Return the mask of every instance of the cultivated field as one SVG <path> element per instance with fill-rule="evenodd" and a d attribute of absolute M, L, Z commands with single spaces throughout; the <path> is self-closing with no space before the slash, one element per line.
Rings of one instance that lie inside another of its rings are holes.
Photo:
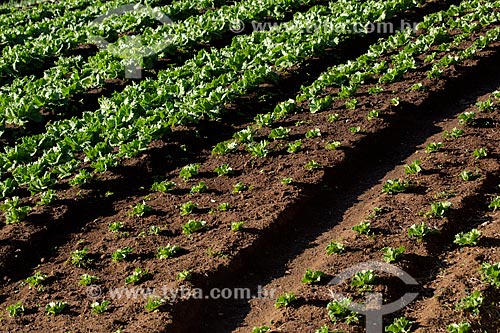
<path fill-rule="evenodd" d="M 269 332 L 316 333 L 349 332 L 435 333 L 500 332 L 500 0 L 236 0 L 154 0 L 131 4 L 129 0 L 70 0 L 0 4 L 0 244 L 0 332 Z M 381 316 L 380 305 L 404 299 L 410 292 L 415 296 L 384 313 L 383 321 L 374 327 L 356 309 L 369 307 Z M 340 280 L 343 273 L 363 264 Z"/>

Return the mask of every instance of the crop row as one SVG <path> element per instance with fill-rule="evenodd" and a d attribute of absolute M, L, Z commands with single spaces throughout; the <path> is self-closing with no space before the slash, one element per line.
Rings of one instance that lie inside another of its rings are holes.
<path fill-rule="evenodd" d="M 66 106 L 69 101 L 69 97 L 74 95 L 102 85 L 105 79 L 124 78 L 126 69 L 124 62 L 107 50 L 103 50 L 96 55 L 89 57 L 86 63 L 82 57 L 68 58 L 60 58 L 56 65 L 45 72 L 43 78 L 37 78 L 33 76 L 16 79 L 10 86 L 5 86 L 1 88 L 4 93 L 0 101 L 0 108 L 3 112 L 0 116 L 0 126 L 7 124 L 22 126 L 31 121 L 37 122 L 42 120 L 41 111 Z M 275 19 L 283 18 L 285 13 L 302 5 L 314 1 L 294 0 L 266 1 L 258 0 L 245 0 L 230 6 L 224 6 L 219 9 L 206 12 L 198 17 L 191 17 L 184 21 L 161 27 L 155 30 L 147 29 L 141 37 L 147 41 L 141 44 L 150 45 L 160 45 L 158 52 L 174 52 L 178 49 L 185 51 L 191 51 L 200 43 L 208 43 L 214 37 L 219 36 L 230 29 L 230 23 L 235 20 L 248 21 L 266 18 L 273 15 Z M 116 49 L 128 50 L 129 46 L 119 40 Z M 136 49 L 137 54 L 144 54 L 140 49 Z M 167 44 L 159 41 L 169 40 Z M 144 64 L 147 68 L 153 64 Z"/>
<path fill-rule="evenodd" d="M 16 77 L 22 75 L 29 74 L 43 67 L 45 62 L 53 57 L 59 56 L 83 43 L 91 41 L 94 36 L 101 36 L 107 38 L 111 41 L 116 40 L 119 33 L 125 32 L 159 24 L 154 18 L 164 13 L 174 19 L 186 17 L 196 12 L 209 8 L 217 2 L 202 0 L 186 2 L 182 1 L 174 1 L 169 5 L 155 9 L 139 9 L 128 12 L 122 15 L 112 15 L 103 20 L 102 24 L 91 24 L 97 16 L 105 14 L 110 10 L 118 8 L 129 3 L 125 0 L 116 0 L 103 3 L 99 3 L 91 5 L 82 10 L 69 11 L 62 16 L 35 24 L 7 29 L 0 41 L 13 38 L 12 42 L 21 42 L 20 44 L 8 45 L 3 49 L 0 59 L 0 74 Z M 161 3 L 159 0 L 152 3 Z"/>
<path fill-rule="evenodd" d="M 14 5 L 10 2 L 6 4 L 0 5 L 0 27 L 5 28 L 6 29 L 15 25 L 22 26 L 20 25 L 30 24 L 60 16 L 64 14 L 64 12 L 71 10 L 78 10 L 83 9 L 95 1 L 83 0 L 70 0 L 64 2 L 64 4 L 56 2 L 48 2 L 39 3 L 35 6 L 20 10 L 18 6 Z"/>

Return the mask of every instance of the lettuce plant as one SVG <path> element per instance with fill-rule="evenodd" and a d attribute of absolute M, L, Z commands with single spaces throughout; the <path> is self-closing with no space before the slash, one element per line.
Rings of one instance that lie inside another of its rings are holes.
<path fill-rule="evenodd" d="M 403 255 L 405 251 L 405 246 L 401 246 L 397 248 L 388 247 L 384 247 L 382 250 L 383 254 L 383 258 L 387 263 L 391 263 L 397 261 L 402 258 Z"/>
<path fill-rule="evenodd" d="M 326 247 L 326 253 L 327 255 L 338 254 L 344 253 L 346 250 L 346 246 L 343 244 L 339 242 L 331 241 Z"/>
<path fill-rule="evenodd" d="M 82 268 L 88 267 L 93 261 L 94 260 L 90 258 L 89 254 L 89 250 L 88 248 L 84 248 L 81 250 L 76 250 L 72 252 L 69 259 L 68 260 L 71 264 L 77 267 Z"/>
<path fill-rule="evenodd" d="M 239 221 L 237 222 L 232 222 L 231 225 L 231 230 L 236 232 L 237 231 L 241 231 L 243 228 L 245 224 L 245 222 L 243 221 Z"/>
<path fill-rule="evenodd" d="M 148 312 L 153 312 L 158 310 L 167 302 L 163 299 L 155 296 L 151 296 L 150 298 L 149 296 L 145 304 L 145 310 Z"/>
<path fill-rule="evenodd" d="M 189 220 L 187 223 L 182 226 L 183 233 L 187 235 L 189 235 L 202 230 L 205 228 L 206 224 L 206 222 L 205 221 L 195 220 Z"/>
<path fill-rule="evenodd" d="M 288 144 L 287 152 L 292 153 L 298 153 L 301 149 L 302 145 L 302 141 L 300 140 L 296 140 L 295 142 L 291 143 Z"/>
<path fill-rule="evenodd" d="M 56 302 L 51 302 L 46 305 L 45 309 L 48 315 L 56 315 L 60 314 L 65 311 L 68 307 L 68 305 L 66 302 L 60 301 L 54 301 Z"/>
<path fill-rule="evenodd" d="M 47 275 L 40 272 L 36 272 L 31 276 L 30 276 L 25 280 L 29 287 L 29 289 L 31 289 L 35 287 L 39 290 L 43 289 L 43 285 L 48 276 Z"/>
<path fill-rule="evenodd" d="M 289 307 L 291 304 L 297 300 L 297 298 L 293 292 L 286 292 L 278 297 L 275 303 L 275 308 Z"/>
<path fill-rule="evenodd" d="M 302 283 L 307 284 L 313 284 L 320 283 L 322 278 L 325 277 L 325 273 L 319 270 L 314 270 L 314 271 L 310 269 L 306 269 L 306 271 L 303 278 L 302 279 Z"/>
<path fill-rule="evenodd" d="M 201 167 L 200 164 L 190 164 L 185 166 L 180 170 L 179 175 L 179 177 L 183 179 L 185 181 L 187 181 L 197 175 L 198 175 L 200 167 Z"/>
<path fill-rule="evenodd" d="M 175 257 L 179 252 L 181 249 L 179 246 L 175 245 L 167 244 L 166 246 L 162 246 L 158 247 L 157 251 L 156 256 L 159 259 L 166 259 Z"/>
<path fill-rule="evenodd" d="M 113 262 L 118 262 L 123 261 L 135 250 L 131 247 L 126 247 L 118 249 L 114 252 L 113 251 L 112 258 Z"/>
<path fill-rule="evenodd" d="M 481 239 L 482 234 L 479 230 L 475 229 L 473 229 L 468 232 L 461 232 L 455 235 L 454 243 L 461 246 L 474 246 L 478 244 L 480 237 Z"/>
<path fill-rule="evenodd" d="M 100 280 L 101 279 L 96 276 L 95 276 L 87 274 L 81 274 L 80 277 L 79 284 L 81 285 L 88 286 L 94 284 Z"/>
<path fill-rule="evenodd" d="M 101 302 L 94 302 L 90 305 L 92 313 L 97 314 L 101 314 L 107 311 L 108 311 L 108 306 L 109 306 L 111 302 L 107 300 L 105 300 Z"/>
<path fill-rule="evenodd" d="M 214 170 L 220 178 L 220 176 L 228 176 L 234 174 L 234 170 L 227 164 L 222 164 L 214 169 Z"/>
<path fill-rule="evenodd" d="M 8 313 L 10 317 L 15 317 L 20 315 L 24 313 L 25 309 L 25 308 L 22 302 L 20 300 L 19 302 L 7 306 L 6 308 Z"/>
<path fill-rule="evenodd" d="M 180 206 L 180 214 L 181 216 L 185 216 L 195 212 L 198 207 L 198 205 L 197 204 L 192 202 L 193 201 L 188 201 Z"/>
<path fill-rule="evenodd" d="M 190 190 L 190 194 L 203 193 L 209 190 L 205 182 L 202 181 L 197 184 L 192 186 L 192 187 Z"/>
<path fill-rule="evenodd" d="M 127 276 L 125 279 L 125 283 L 128 284 L 137 284 L 150 277 L 151 275 L 148 271 L 147 269 L 137 268 L 136 268 L 131 275 Z"/>

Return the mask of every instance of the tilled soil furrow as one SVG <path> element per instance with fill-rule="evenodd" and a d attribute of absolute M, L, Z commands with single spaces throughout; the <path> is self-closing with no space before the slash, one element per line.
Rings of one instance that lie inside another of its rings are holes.
<path fill-rule="evenodd" d="M 252 300 L 250 311 L 235 332 L 248 332 L 252 327 L 266 324 L 275 328 L 280 332 L 312 332 L 324 324 L 351 332 L 364 332 L 363 326 L 333 325 L 328 319 L 326 305 L 331 299 L 328 286 L 305 286 L 300 282 L 306 269 L 321 270 L 327 273 L 326 281 L 343 270 L 359 262 L 382 259 L 381 248 L 388 246 L 405 246 L 406 254 L 398 265 L 420 282 L 420 300 L 408 308 L 409 316 L 417 321 L 420 332 L 431 332 L 444 331 L 444 324 L 450 323 L 455 314 L 449 309 L 450 299 L 457 300 L 453 292 L 460 293 L 480 284 L 478 270 L 482 262 L 498 261 L 495 238 L 499 236 L 493 217 L 484 218 L 490 192 L 500 184 L 497 134 L 500 117 L 496 113 L 490 118 L 496 125 L 492 128 L 466 129 L 466 137 L 445 142 L 445 150 L 440 157 L 434 157 L 422 151 L 426 145 L 419 144 L 421 149 L 410 156 L 406 154 L 397 154 L 394 160 L 397 167 L 379 179 L 405 178 L 403 164 L 412 162 L 418 159 L 422 161 L 423 174 L 415 177 L 407 176 L 418 185 L 415 190 L 392 197 L 381 193 L 381 185 L 375 186 L 357 197 L 353 205 L 344 211 L 336 212 L 322 206 L 309 208 L 301 218 L 307 221 L 307 226 L 297 229 L 288 240 L 291 244 L 284 248 L 274 245 L 270 253 L 275 258 L 289 258 L 289 263 L 285 260 L 265 260 L 260 266 L 256 265 L 251 281 L 256 284 L 267 283 L 261 288 L 276 291 L 274 296 L 293 290 L 299 299 L 296 307 L 275 311 L 274 299 Z M 492 246 L 486 255 L 478 256 L 475 249 L 458 250 L 453 243 L 454 236 L 460 232 L 465 232 L 482 225 L 488 238 L 482 246 Z M 453 189 L 455 193 L 451 199 L 453 209 L 446 219 L 425 219 L 421 213 L 427 210 L 431 201 L 439 201 L 435 195 L 450 193 Z M 410 225 L 422 222 L 437 228 L 440 233 L 421 243 L 409 240 L 406 232 Z M 375 237 L 359 236 L 352 230 L 353 226 L 368 218 L 374 207 L 382 207 L 382 212 L 370 218 Z M 476 319 L 488 332 L 496 329 L 497 313 L 491 306 L 482 317 Z M 347 247 L 347 253 L 341 256 L 327 257 L 324 248 L 333 240 L 342 241 Z M 313 239 L 307 238 L 309 226 L 315 226 L 326 220 L 331 221 L 332 228 Z M 481 172 L 481 177 L 474 181 L 465 182 L 458 176 L 466 167 Z M 490 159 L 478 161 L 471 155 L 473 147 L 488 147 Z M 335 192 L 341 192 L 330 197 L 330 202 L 353 202 L 352 197 L 344 197 L 344 187 L 338 187 Z M 392 290 L 390 285 L 380 290 L 395 298 L 403 293 L 405 286 L 396 285 L 396 290 Z M 457 125 L 457 119 L 450 119 L 435 126 L 444 130 L 450 130 Z M 231 313 L 230 306 L 234 307 L 237 302 L 228 302 L 225 307 L 215 308 L 218 313 Z M 465 111 L 463 106 L 455 105 L 447 116 Z M 441 133 L 428 137 L 426 144 L 442 139 Z M 205 330 L 227 331 L 217 324 L 213 326 L 205 326 Z M 342 289 L 353 293 L 354 289 L 344 285 Z M 444 304 L 436 305 L 440 297 L 445 299 Z M 497 301 L 496 297 L 488 297 L 489 301 Z M 492 295 L 492 288 L 482 287 L 488 291 Z M 390 159 L 385 156 L 384 161 L 389 164 Z M 242 276 L 242 280 L 246 281 L 248 276 Z M 448 321 L 442 321 L 445 316 Z"/>

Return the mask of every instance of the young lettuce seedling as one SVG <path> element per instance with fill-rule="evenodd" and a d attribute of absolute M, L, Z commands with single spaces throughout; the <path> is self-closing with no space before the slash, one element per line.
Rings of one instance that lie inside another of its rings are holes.
<path fill-rule="evenodd" d="M 345 298 L 341 300 L 335 300 L 327 304 L 328 315 L 331 321 L 335 324 L 339 322 L 343 322 L 347 324 L 355 323 L 359 322 L 359 317 L 357 313 L 351 311 L 348 307 L 352 300 L 351 298 Z"/>
<path fill-rule="evenodd" d="M 455 240 L 452 242 L 454 243 L 461 246 L 476 246 L 479 241 L 481 237 L 481 231 L 480 231 L 476 229 L 472 229 L 471 231 L 467 232 L 461 232 L 455 235 Z"/>
<path fill-rule="evenodd" d="M 55 191 L 51 189 L 40 194 L 40 199 L 37 203 L 37 206 L 43 206 L 43 205 L 47 206 L 53 203 L 58 197 Z"/>
<path fill-rule="evenodd" d="M 325 273 L 319 270 L 314 270 L 314 271 L 310 269 L 306 269 L 305 275 L 304 276 L 302 280 L 302 283 L 307 284 L 316 284 L 321 282 L 321 280 L 325 275 Z"/>
<path fill-rule="evenodd" d="M 276 128 L 272 130 L 271 131 L 268 137 L 270 139 L 274 140 L 283 139 L 287 137 L 290 131 L 290 129 L 284 128 L 280 126 L 281 127 Z"/>
<path fill-rule="evenodd" d="M 305 135 L 306 138 L 314 138 L 319 137 L 321 136 L 321 132 L 319 128 L 315 128 L 315 129 L 308 130 Z"/>
<path fill-rule="evenodd" d="M 8 313 L 10 317 L 14 317 L 22 315 L 25 311 L 25 308 L 21 301 L 18 302 L 10 305 L 6 307 Z"/>
<path fill-rule="evenodd" d="M 292 153 L 298 153 L 301 149 L 302 145 L 302 141 L 301 140 L 297 140 L 297 141 L 288 144 L 287 152 Z"/>
<path fill-rule="evenodd" d="M 471 181 L 480 177 L 481 176 L 479 173 L 475 173 L 471 171 L 465 170 L 460 173 L 460 177 L 465 181 Z"/>
<path fill-rule="evenodd" d="M 269 152 L 270 151 L 266 148 L 269 144 L 268 140 L 263 140 L 257 143 L 249 143 L 246 148 L 249 153 L 254 157 L 263 158 L 267 156 Z"/>
<path fill-rule="evenodd" d="M 231 225 L 231 230 L 235 232 L 243 230 L 245 223 L 244 221 L 240 221 L 236 222 L 232 222 Z"/>
<path fill-rule="evenodd" d="M 312 170 L 321 168 L 321 164 L 313 160 L 309 161 L 304 165 L 304 168 L 308 170 Z"/>
<path fill-rule="evenodd" d="M 353 286 L 358 287 L 360 291 L 364 291 L 371 290 L 373 286 L 372 285 L 377 277 L 373 270 L 363 270 L 362 271 L 355 273 L 351 280 L 351 286 Z"/>
<path fill-rule="evenodd" d="M 124 224 L 122 222 L 118 221 L 116 222 L 111 222 L 113 223 L 109 224 L 108 229 L 110 232 L 117 233 L 123 230 L 124 228 Z"/>
<path fill-rule="evenodd" d="M 479 101 L 476 103 L 476 107 L 482 112 L 490 112 L 494 110 L 495 108 L 494 102 L 493 102 L 490 98 L 484 101 Z"/>
<path fill-rule="evenodd" d="M 228 176 L 234 174 L 234 170 L 227 164 L 222 164 L 214 169 L 214 170 L 217 174 L 219 177 L 224 176 Z"/>
<path fill-rule="evenodd" d="M 153 208 L 147 205 L 144 200 L 143 201 L 138 203 L 134 206 L 133 206 L 131 211 L 130 214 L 132 216 L 142 217 L 149 213 L 153 211 Z"/>
<path fill-rule="evenodd" d="M 185 270 L 180 272 L 179 272 L 176 277 L 176 280 L 180 281 L 189 280 L 192 276 L 192 271 L 190 270 Z"/>
<path fill-rule="evenodd" d="M 388 263 L 396 262 L 397 261 L 402 258 L 403 255 L 405 251 L 405 246 L 401 246 L 397 248 L 388 247 L 384 247 L 382 250 L 383 254 L 383 259 Z"/>
<path fill-rule="evenodd" d="M 101 302 L 94 302 L 90 305 L 92 313 L 97 314 L 101 314 L 107 311 L 108 311 L 108 306 L 109 306 L 111 302 L 106 300 L 105 300 Z"/>
<path fill-rule="evenodd" d="M 410 333 L 411 331 L 412 323 L 405 317 L 399 317 L 394 320 L 393 323 L 386 327 L 385 331 L 387 332 L 394 333 Z"/>
<path fill-rule="evenodd" d="M 348 109 L 355 110 L 358 104 L 358 103 L 357 99 L 353 98 L 345 101 L 345 107 Z"/>
<path fill-rule="evenodd" d="M 476 120 L 476 113 L 474 112 L 464 112 L 458 116 L 460 126 L 461 125 L 473 126 L 475 124 Z"/>
<path fill-rule="evenodd" d="M 89 248 L 85 248 L 81 250 L 76 250 L 72 252 L 69 259 L 68 260 L 71 264 L 77 267 L 82 268 L 88 267 L 93 261 L 94 260 L 90 258 L 89 253 Z"/>
<path fill-rule="evenodd" d="M 148 312 L 152 312 L 160 309 L 166 302 L 164 299 L 154 296 L 150 296 L 152 297 L 148 297 L 148 298 L 145 305 L 145 310 Z"/>
<path fill-rule="evenodd" d="M 95 276 L 87 274 L 82 274 L 80 277 L 79 284 L 81 285 L 88 286 L 94 284 L 100 280 L 101 279 L 96 276 Z"/>
<path fill-rule="evenodd" d="M 408 234 L 409 238 L 415 239 L 419 242 L 423 242 L 421 241 L 435 230 L 428 227 L 425 223 L 425 222 L 420 223 L 422 224 L 413 224 L 408 230 Z"/>
<path fill-rule="evenodd" d="M 169 192 L 173 190 L 177 184 L 176 183 L 172 181 L 164 180 L 164 181 L 152 183 L 154 184 L 151 186 L 151 190 L 163 193 Z"/>
<path fill-rule="evenodd" d="M 463 136 L 465 132 L 461 129 L 459 129 L 455 127 L 450 131 L 445 130 L 443 133 L 443 138 L 447 139 L 454 138 L 459 138 Z"/>
<path fill-rule="evenodd" d="M 466 296 L 459 301 L 455 308 L 459 310 L 470 312 L 474 315 L 479 315 L 480 308 L 483 304 L 484 300 L 484 298 L 480 290 L 474 290 L 470 295 Z"/>
<path fill-rule="evenodd" d="M 407 174 L 415 174 L 421 172 L 422 170 L 421 165 L 420 167 L 421 161 L 419 160 L 415 160 L 415 161 L 409 164 L 405 164 L 404 167 L 406 175 Z"/>
<path fill-rule="evenodd" d="M 253 328 L 251 332 L 252 333 L 265 333 L 269 331 L 270 329 L 270 327 L 263 325 L 264 326 L 254 327 Z"/>
<path fill-rule="evenodd" d="M 336 114 L 329 114 L 327 118 L 327 121 L 331 123 L 337 122 L 340 118 L 339 114 L 335 113 Z"/>
<path fill-rule="evenodd" d="M 56 315 L 60 314 L 68 308 L 68 304 L 65 302 L 61 301 L 57 301 L 55 302 L 51 302 L 47 304 L 45 308 L 48 315 Z"/>
<path fill-rule="evenodd" d="M 293 179 L 290 177 L 285 177 L 287 178 L 283 178 L 281 181 L 281 184 L 286 185 L 290 185 L 292 183 Z"/>
<path fill-rule="evenodd" d="M 500 208 L 500 196 L 497 196 L 491 201 L 488 207 L 494 211 L 495 211 Z"/>
<path fill-rule="evenodd" d="M 190 194 L 204 193 L 204 192 L 208 191 L 208 188 L 205 182 L 202 181 L 197 184 L 191 187 Z"/>
<path fill-rule="evenodd" d="M 471 329 L 471 325 L 467 322 L 462 322 L 458 323 L 453 323 L 449 325 L 446 327 L 448 332 L 453 333 L 469 333 Z"/>
<path fill-rule="evenodd" d="M 287 292 L 282 295 L 278 297 L 275 303 L 275 307 L 276 309 L 284 307 L 289 307 L 292 303 L 296 301 L 297 299 L 294 293 L 292 292 Z"/>
<path fill-rule="evenodd" d="M 239 182 L 233 186 L 233 193 L 235 194 L 242 193 L 244 191 L 249 190 L 249 186 L 246 185 L 241 182 Z"/>
<path fill-rule="evenodd" d="M 206 222 L 204 221 L 194 220 L 190 220 L 185 224 L 183 225 L 182 229 L 184 234 L 189 235 L 202 230 L 205 228 L 206 224 Z"/>
<path fill-rule="evenodd" d="M 181 216 L 185 216 L 195 212 L 198 206 L 197 204 L 192 202 L 193 201 L 188 201 L 180 206 L 180 214 Z"/>
<path fill-rule="evenodd" d="M 131 275 L 127 276 L 125 279 L 125 283 L 128 284 L 137 284 L 142 281 L 150 277 L 151 275 L 146 268 L 145 270 L 144 270 L 140 268 L 136 268 Z"/>
<path fill-rule="evenodd" d="M 408 182 L 400 179 L 390 179 L 386 181 L 386 182 L 383 186 L 382 191 L 383 193 L 390 194 L 390 195 L 404 192 L 408 190 L 410 186 Z"/>
<path fill-rule="evenodd" d="M 329 243 L 326 248 L 326 254 L 328 255 L 337 254 L 341 254 L 345 252 L 346 250 L 346 246 L 339 242 L 338 242 L 333 241 Z"/>
<path fill-rule="evenodd" d="M 238 146 L 237 142 L 235 141 L 230 140 L 230 141 L 221 142 L 215 145 L 213 149 L 212 150 L 212 154 L 217 155 L 225 155 L 232 151 L 237 150 Z"/>
<path fill-rule="evenodd" d="M 431 209 L 424 215 L 427 217 L 440 218 L 444 218 L 445 216 L 449 211 L 451 207 L 451 202 L 445 201 L 443 202 L 435 202 L 431 203 Z"/>
<path fill-rule="evenodd" d="M 10 199 L 6 199 L 3 204 L 0 205 L 0 208 L 4 213 L 6 225 L 17 223 L 25 219 L 32 208 L 29 206 L 19 206 L 20 199 L 16 195 Z"/>
<path fill-rule="evenodd" d="M 374 119 L 379 117 L 380 113 L 380 111 L 378 110 L 373 110 L 369 111 L 369 112 L 367 116 L 367 119 L 370 121 Z"/>
<path fill-rule="evenodd" d="M 369 236 L 371 233 L 370 225 L 370 221 L 366 220 L 359 223 L 359 224 L 352 227 L 352 231 L 353 230 L 357 232 L 361 235 L 364 235 Z"/>
<path fill-rule="evenodd" d="M 29 289 L 36 287 L 38 291 L 43 289 L 43 285 L 48 276 L 47 275 L 40 272 L 35 272 L 33 275 L 25 279 L 26 283 L 28 283 Z"/>
<path fill-rule="evenodd" d="M 232 137 L 241 143 L 249 143 L 253 142 L 255 133 L 255 130 L 250 127 L 245 128 L 247 129 L 243 129 L 237 132 Z"/>
<path fill-rule="evenodd" d="M 200 164 L 190 164 L 185 166 L 180 170 L 179 177 L 181 178 L 185 181 L 187 181 L 197 175 L 198 175 L 200 167 L 201 167 Z"/>
<path fill-rule="evenodd" d="M 479 159 L 487 157 L 487 149 L 483 147 L 476 149 L 473 152 L 473 156 L 477 159 Z"/>
<path fill-rule="evenodd" d="M 483 280 L 488 283 L 490 284 L 497 289 L 499 289 L 500 287 L 500 262 L 498 262 L 493 264 L 487 263 L 483 263 L 481 268 L 481 272 Z"/>
<path fill-rule="evenodd" d="M 341 146 L 341 142 L 339 141 L 333 141 L 331 142 L 326 144 L 325 148 L 328 150 L 336 150 Z"/>
<path fill-rule="evenodd" d="M 222 203 L 216 208 L 220 211 L 228 211 L 230 208 L 230 204 L 228 203 Z"/>
<path fill-rule="evenodd" d="M 112 261 L 114 262 L 118 262 L 123 261 L 135 250 L 131 247 L 123 247 L 125 248 L 117 249 L 112 255 Z"/>
<path fill-rule="evenodd" d="M 427 153 L 431 153 L 439 151 L 443 146 L 444 145 L 440 142 L 437 143 L 433 142 L 434 143 L 429 143 L 426 147 L 426 151 Z"/>
<path fill-rule="evenodd" d="M 314 333 L 332 333 L 332 332 L 328 326 L 328 325 L 324 324 L 326 325 L 321 326 L 320 328 L 316 329 Z"/>
<path fill-rule="evenodd" d="M 351 133 L 356 134 L 361 132 L 361 127 L 359 126 L 353 126 L 355 127 L 350 127 L 349 130 Z"/>
<path fill-rule="evenodd" d="M 158 247 L 156 257 L 159 259 L 166 259 L 175 257 L 181 249 L 182 248 L 176 245 L 167 244 L 166 246 L 162 247 L 163 246 Z"/>

